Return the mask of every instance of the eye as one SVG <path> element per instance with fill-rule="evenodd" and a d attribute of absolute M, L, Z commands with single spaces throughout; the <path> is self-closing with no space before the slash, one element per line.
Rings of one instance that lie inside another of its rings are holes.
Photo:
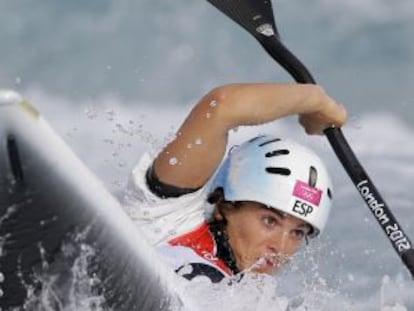
<path fill-rule="evenodd" d="M 263 219 L 263 223 L 264 223 L 266 227 L 271 227 L 275 226 L 278 222 L 278 219 L 276 217 L 272 216 L 267 215 L 269 216 L 264 216 Z"/>
<path fill-rule="evenodd" d="M 306 231 L 303 229 L 294 229 L 292 232 L 292 236 L 297 240 L 301 240 L 307 235 L 307 231 Z"/>

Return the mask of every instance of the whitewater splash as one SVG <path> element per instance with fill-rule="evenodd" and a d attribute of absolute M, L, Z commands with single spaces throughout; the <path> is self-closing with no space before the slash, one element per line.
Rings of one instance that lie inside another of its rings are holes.
<path fill-rule="evenodd" d="M 97 286 L 100 282 L 99 278 L 89 273 L 89 266 L 91 259 L 95 254 L 95 250 L 89 245 L 82 242 L 83 234 L 78 235 L 62 245 L 58 259 L 51 263 L 47 262 L 45 251 L 41 244 L 37 245 L 38 250 L 42 257 L 42 263 L 33 272 L 33 283 L 26 283 L 18 267 L 16 274 L 26 289 L 27 296 L 22 306 L 12 308 L 13 311 L 27 310 L 32 311 L 73 311 L 77 310 L 82 311 L 110 311 L 105 302 L 105 298 L 96 291 Z M 0 306 L 0 310 L 6 311 L 9 309 L 2 309 Z"/>
<path fill-rule="evenodd" d="M 69 311 L 75 310 L 86 311 L 95 311 L 112 310 L 105 306 L 105 300 L 103 296 L 95 293 L 93 289 L 101 281 L 97 278 L 88 276 L 88 262 L 94 254 L 93 248 L 85 244 L 81 244 L 75 247 L 80 249 L 80 255 L 72 261 L 61 261 L 58 266 L 51 269 L 47 266 L 43 266 L 43 271 L 37 274 L 35 278 L 37 282 L 42 289 L 38 292 L 33 288 L 28 288 L 28 296 L 22 310 Z M 68 260 L 71 253 L 74 252 L 75 245 L 66 245 L 63 251 Z"/>
<path fill-rule="evenodd" d="M 388 276 L 384 276 L 379 287 L 379 299 L 368 304 L 359 304 L 350 297 L 346 297 L 340 290 L 327 284 L 326 280 L 319 275 L 316 259 L 312 258 L 313 263 L 310 275 L 301 274 L 297 292 L 293 295 L 284 293 L 286 289 L 284 277 L 277 277 L 260 274 L 253 274 L 248 271 L 230 278 L 225 279 L 219 283 L 213 285 L 208 278 L 202 277 L 196 278 L 186 284 L 186 294 L 197 301 L 200 311 L 214 310 L 243 311 L 325 311 L 338 310 L 345 311 L 370 310 L 393 311 L 409 311 L 403 302 L 411 296 L 407 291 L 407 282 L 400 276 L 394 279 Z M 37 287 L 28 287 L 28 296 L 24 305 L 20 308 L 13 309 L 13 311 L 27 310 L 40 311 L 112 311 L 107 305 L 104 297 L 93 291 L 95 287 L 101 280 L 88 276 L 88 266 L 91 258 L 96 253 L 92 247 L 81 242 L 78 237 L 77 243 L 67 243 L 62 248 L 63 256 L 58 263 L 50 266 L 45 261 L 41 270 L 36 272 Z M 294 265 L 288 268 L 289 273 L 298 273 L 299 265 Z M 182 311 L 184 308 L 173 307 L 172 311 Z"/>
<path fill-rule="evenodd" d="M 352 297 L 342 292 L 339 285 L 329 284 L 328 280 L 322 276 L 319 270 L 320 261 L 318 257 L 323 245 L 316 243 L 315 247 L 308 248 L 297 257 L 298 262 L 289 264 L 282 276 L 271 276 L 263 274 L 255 274 L 251 273 L 255 266 L 237 275 L 223 280 L 219 283 L 214 284 L 206 277 L 194 278 L 187 286 L 187 293 L 198 302 L 201 310 L 211 310 L 248 311 L 265 311 L 269 310 L 278 311 L 330 311 L 334 310 L 349 311 L 375 310 L 386 311 L 409 311 L 404 302 L 413 302 L 411 292 L 412 288 L 411 280 L 406 280 L 400 275 L 395 278 L 385 275 L 378 286 L 378 299 L 370 299 L 364 302 L 357 301 Z M 295 283 L 293 292 L 286 290 L 288 282 Z M 296 280 L 290 279 L 286 274 L 296 274 Z M 348 276 L 347 280 L 342 281 L 352 282 L 352 277 Z M 304 269 L 304 259 L 309 265 Z M 256 264 L 260 266 L 260 259 Z"/>

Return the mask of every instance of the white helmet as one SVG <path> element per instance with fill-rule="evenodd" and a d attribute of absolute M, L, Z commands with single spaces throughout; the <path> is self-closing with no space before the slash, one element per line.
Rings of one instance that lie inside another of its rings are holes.
<path fill-rule="evenodd" d="M 326 223 L 332 202 L 332 184 L 326 168 L 320 158 L 311 150 L 290 140 L 265 135 L 259 136 L 231 149 L 228 156 L 222 164 L 214 178 L 211 185 L 211 192 L 219 187 L 223 189 L 225 201 L 255 201 L 303 220 L 313 227 L 311 237 L 318 235 L 323 229 Z"/>

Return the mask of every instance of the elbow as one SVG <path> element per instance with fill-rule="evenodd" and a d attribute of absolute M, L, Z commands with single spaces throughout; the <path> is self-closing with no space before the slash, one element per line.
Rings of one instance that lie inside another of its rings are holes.
<path fill-rule="evenodd" d="M 235 105 L 238 101 L 237 96 L 239 89 L 239 85 L 233 84 L 227 84 L 215 88 L 206 94 L 202 100 L 201 104 L 207 112 L 211 118 L 219 122 L 224 128 L 230 129 L 239 124 L 235 124 Z"/>
<path fill-rule="evenodd" d="M 235 84 L 225 84 L 227 85 L 222 85 L 215 88 L 210 91 L 206 96 L 211 101 L 215 100 L 217 103 L 225 101 L 228 101 L 236 91 L 237 89 L 237 85 Z"/>

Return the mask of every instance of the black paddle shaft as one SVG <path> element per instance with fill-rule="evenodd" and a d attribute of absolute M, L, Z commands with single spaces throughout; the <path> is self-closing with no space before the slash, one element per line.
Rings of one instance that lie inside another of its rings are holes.
<path fill-rule="evenodd" d="M 299 59 L 284 46 L 279 37 L 274 19 L 272 5 L 270 0 L 207 0 L 213 5 L 244 28 L 256 38 L 273 59 L 289 72 L 296 82 L 307 84 L 317 84 L 309 71 Z M 340 128 L 330 127 L 324 131 L 334 151 L 359 192 L 391 243 L 394 248 L 414 278 L 414 250 L 411 242 L 403 230 L 360 163 L 346 140 Z"/>

